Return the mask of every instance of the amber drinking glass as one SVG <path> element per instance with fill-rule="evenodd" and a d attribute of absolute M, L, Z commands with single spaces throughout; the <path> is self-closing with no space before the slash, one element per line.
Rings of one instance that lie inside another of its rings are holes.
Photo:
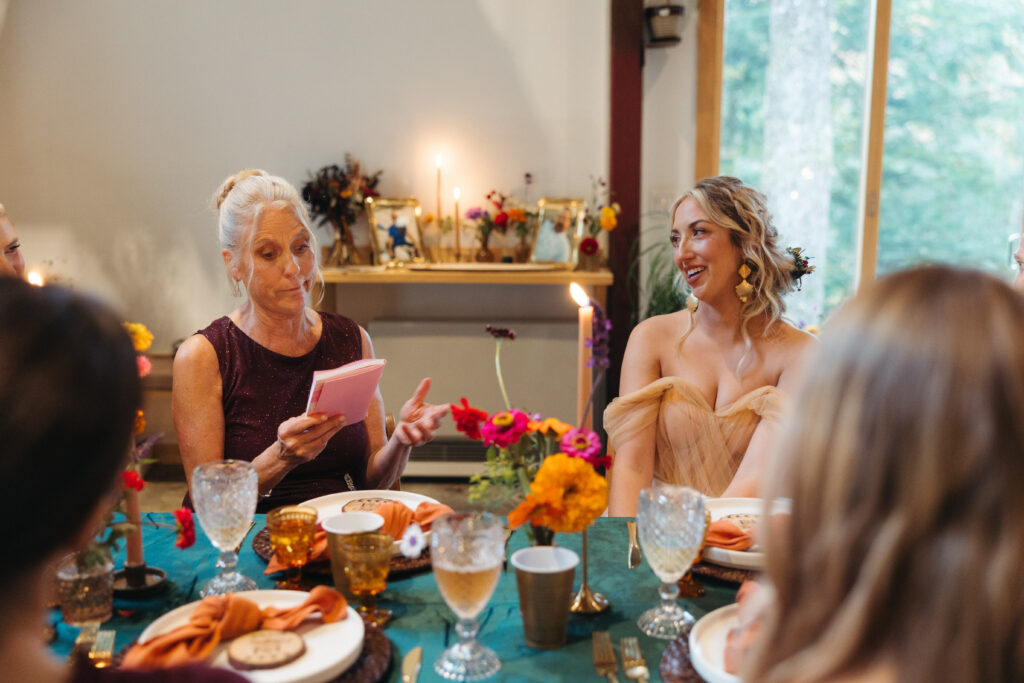
<path fill-rule="evenodd" d="M 390 535 L 382 533 L 366 533 L 343 537 L 341 541 L 345 556 L 345 569 L 350 591 L 360 603 L 358 610 L 363 619 L 382 627 L 393 615 L 389 610 L 377 607 L 376 596 L 385 590 L 394 541 Z"/>
<path fill-rule="evenodd" d="M 278 560 L 286 567 L 286 580 L 279 583 L 277 587 L 291 589 L 300 589 L 302 567 L 308 563 L 316 532 L 317 512 L 314 508 L 301 506 L 285 506 L 274 509 L 268 514 L 266 520 L 270 535 L 271 542 Z"/>

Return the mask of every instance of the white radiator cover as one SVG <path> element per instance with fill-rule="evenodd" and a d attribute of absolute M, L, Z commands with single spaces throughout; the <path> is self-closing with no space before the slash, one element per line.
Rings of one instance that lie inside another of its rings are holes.
<path fill-rule="evenodd" d="M 484 330 L 487 324 L 514 329 L 518 338 L 502 342 L 501 363 L 506 388 L 513 408 L 574 423 L 576 406 L 577 330 L 575 321 L 506 321 L 492 319 L 486 322 L 419 320 L 374 320 L 367 325 L 376 356 L 388 360 L 380 385 L 386 410 L 397 415 L 403 402 L 409 398 L 422 378 L 429 377 L 433 380 L 428 402 L 458 404 L 461 397 L 466 397 L 471 405 L 491 413 L 505 408 L 495 373 L 495 339 Z M 450 419 L 446 419 L 437 436 L 442 439 L 461 438 Z"/>

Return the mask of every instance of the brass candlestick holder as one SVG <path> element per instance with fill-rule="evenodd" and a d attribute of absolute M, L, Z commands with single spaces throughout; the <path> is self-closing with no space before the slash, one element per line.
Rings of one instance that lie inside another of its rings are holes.
<path fill-rule="evenodd" d="M 582 532 L 582 584 L 571 603 L 570 611 L 579 614 L 596 614 L 605 612 L 610 608 L 611 604 L 609 600 L 601 594 L 593 592 L 588 584 L 588 561 L 587 531 L 585 527 Z"/>

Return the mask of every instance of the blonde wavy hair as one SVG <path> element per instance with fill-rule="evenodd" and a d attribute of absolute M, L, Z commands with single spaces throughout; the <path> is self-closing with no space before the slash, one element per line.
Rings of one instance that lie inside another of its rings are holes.
<path fill-rule="evenodd" d="M 754 288 L 753 294 L 741 308 L 741 332 L 749 347 L 748 325 L 750 320 L 762 314 L 767 316 L 766 333 L 785 311 L 784 295 L 793 288 L 794 281 L 792 275 L 794 263 L 793 257 L 781 250 L 777 244 L 778 233 L 767 206 L 767 199 L 762 193 L 737 178 L 728 176 L 716 176 L 702 179 L 689 191 L 677 199 L 672 208 L 673 221 L 677 208 L 688 199 L 694 199 L 712 222 L 729 230 L 732 244 L 741 250 L 745 261 L 752 271 L 747 279 Z"/>
<path fill-rule="evenodd" d="M 213 198 L 218 217 L 218 234 L 221 248 L 230 252 L 233 261 L 249 262 L 249 277 L 246 283 L 247 289 L 253 274 L 253 266 L 249 252 L 261 214 L 265 210 L 270 208 L 291 210 L 296 219 L 309 231 L 311 247 L 314 257 L 314 276 L 320 287 L 322 298 L 324 281 L 319 262 L 319 247 L 305 204 L 294 187 L 284 178 L 271 175 L 261 169 L 245 169 L 230 176 L 221 184 Z M 227 276 L 235 296 L 241 296 L 239 285 L 228 269 Z"/>
<path fill-rule="evenodd" d="M 792 498 L 792 514 L 766 529 L 767 572 L 777 595 L 744 680 L 760 683 L 825 681 L 879 664 L 890 669 L 898 681 L 917 682 L 946 680 L 966 683 L 1024 681 L 1024 591 L 1020 580 L 1024 557 L 1024 298 L 1002 282 L 978 272 L 933 266 L 895 274 L 869 287 L 828 324 L 814 359 L 807 368 L 765 492 Z"/>

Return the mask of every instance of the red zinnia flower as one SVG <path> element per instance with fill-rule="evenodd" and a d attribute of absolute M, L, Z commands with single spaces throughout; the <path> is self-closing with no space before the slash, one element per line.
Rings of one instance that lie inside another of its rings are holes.
<path fill-rule="evenodd" d="M 458 406 L 454 404 L 450 404 L 453 419 L 455 420 L 457 430 L 474 440 L 481 439 L 480 424 L 488 418 L 488 414 L 484 411 L 471 407 L 464 396 L 461 400 L 462 407 Z"/>
<path fill-rule="evenodd" d="M 596 239 L 592 237 L 585 237 L 580 244 L 580 252 L 585 255 L 592 255 L 598 252 L 599 248 L 599 245 Z"/>
<path fill-rule="evenodd" d="M 506 228 L 508 221 L 508 215 L 506 211 L 501 211 L 495 216 L 494 221 L 495 225 L 501 228 Z"/>
<path fill-rule="evenodd" d="M 123 486 L 126 489 L 133 489 L 136 491 L 140 491 L 145 487 L 145 482 L 138 473 L 132 470 L 126 470 L 121 473 Z"/>
<path fill-rule="evenodd" d="M 173 512 L 176 520 L 175 528 L 177 536 L 175 544 L 177 548 L 184 549 L 190 547 L 195 543 L 195 532 L 193 514 L 191 510 L 183 507 Z"/>

